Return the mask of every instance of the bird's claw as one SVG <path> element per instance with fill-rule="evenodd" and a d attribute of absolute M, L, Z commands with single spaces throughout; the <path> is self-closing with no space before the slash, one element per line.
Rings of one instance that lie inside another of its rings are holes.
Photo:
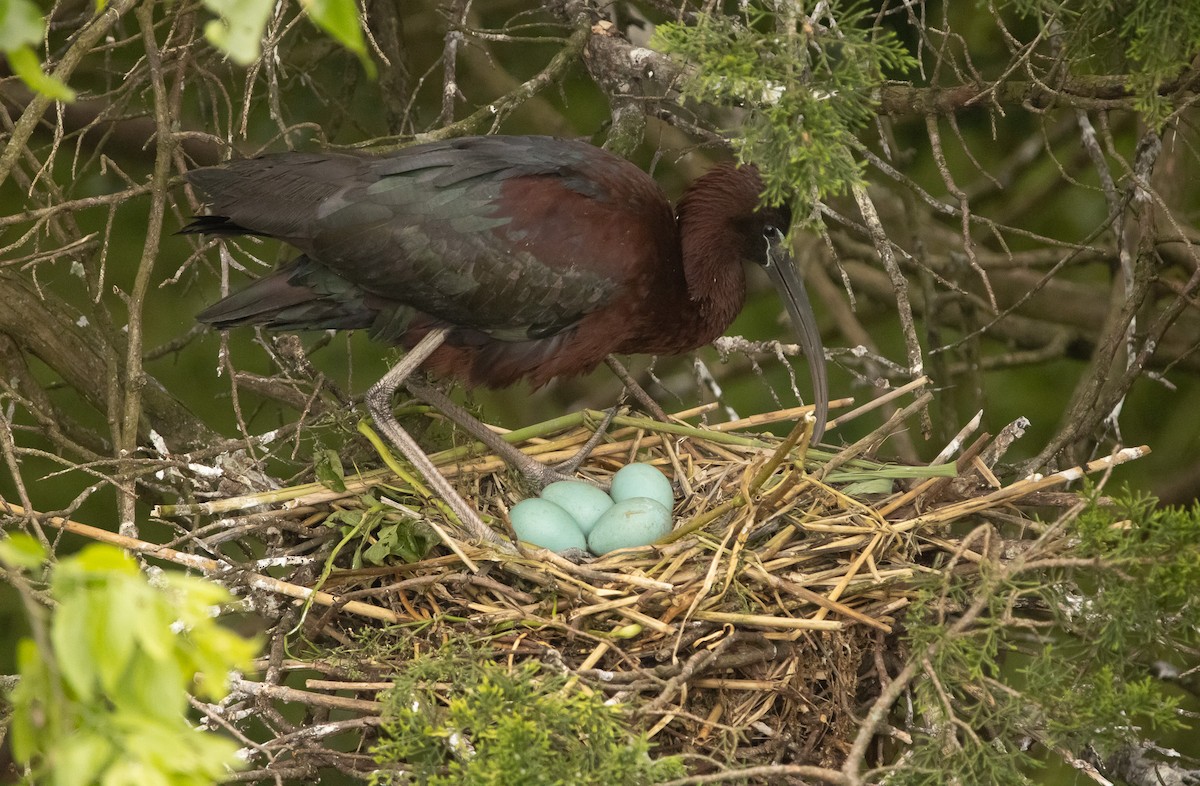
<path fill-rule="evenodd" d="M 539 492 L 552 483 L 563 481 L 588 482 L 574 475 L 574 471 L 579 467 L 573 458 L 566 462 L 553 466 L 540 465 L 540 469 L 531 474 L 530 479 L 536 486 Z"/>

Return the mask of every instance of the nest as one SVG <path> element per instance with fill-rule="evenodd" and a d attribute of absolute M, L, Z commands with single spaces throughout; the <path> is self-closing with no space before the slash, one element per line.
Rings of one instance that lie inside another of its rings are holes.
<path fill-rule="evenodd" d="M 1021 427 L 970 442 L 969 426 L 932 466 L 902 467 L 871 460 L 870 452 L 929 398 L 926 393 L 866 438 L 834 454 L 809 445 L 808 408 L 790 409 L 708 427 L 695 424 L 706 408 L 677 413 L 666 422 L 621 415 L 579 473 L 597 484 L 634 459 L 661 467 L 676 483 L 675 531 L 654 546 L 622 550 L 580 565 L 548 551 L 474 541 L 416 479 L 386 469 L 334 477 L 315 484 L 155 510 L 159 517 L 191 517 L 203 526 L 163 547 L 60 521 L 60 526 L 206 572 L 252 598 L 259 614 L 275 618 L 277 632 L 260 681 L 238 680 L 232 704 L 211 710 L 227 719 L 263 700 L 307 705 L 306 735 L 276 727 L 278 736 L 255 750 L 257 767 L 236 777 L 244 781 L 331 764 L 362 775 L 376 766 L 361 748 L 352 754 L 326 740 L 351 729 L 369 741 L 384 705 L 377 698 L 407 659 L 449 641 L 471 641 L 486 658 L 511 665 L 534 660 L 570 677 L 569 688 L 618 698 L 662 754 L 681 753 L 725 763 L 800 762 L 837 767 L 860 730 L 865 706 L 879 692 L 884 659 L 897 656 L 899 624 L 921 578 L 970 568 L 982 558 L 961 542 L 962 522 L 981 516 L 1011 517 L 1018 504 L 1053 504 L 1077 497 L 1052 490 L 1081 476 L 1145 454 L 1146 448 L 1130 449 L 1082 468 L 1002 485 L 991 470 Z M 510 538 L 506 510 L 528 494 L 498 460 L 464 447 L 431 456 L 498 532 Z M 600 413 L 579 413 L 509 435 L 523 449 L 549 463 L 569 456 L 590 436 Z M 289 657 L 284 633 L 301 628 L 308 638 L 307 656 Z M 254 541 L 242 563 L 201 557 Z M 414 531 L 434 545 L 416 562 L 395 555 L 415 547 Z M 797 424 L 786 438 L 762 432 L 763 426 L 783 421 Z M 371 654 L 356 649 L 366 626 L 374 629 Z M 839 419 L 843 421 L 888 402 L 878 400 Z M 919 389 L 922 379 L 890 398 Z M 441 687 L 448 702 L 454 685 Z"/>

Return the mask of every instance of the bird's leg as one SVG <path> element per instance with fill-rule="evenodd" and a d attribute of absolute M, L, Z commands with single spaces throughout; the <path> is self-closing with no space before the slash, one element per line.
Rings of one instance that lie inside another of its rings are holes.
<path fill-rule="evenodd" d="M 627 390 L 655 420 L 665 423 L 673 422 L 667 414 L 661 407 L 637 382 L 619 360 L 612 354 L 605 357 L 605 362 L 623 384 Z M 682 445 L 684 450 L 698 460 L 704 460 L 698 449 L 689 441 L 684 441 Z"/>
<path fill-rule="evenodd" d="M 409 391 L 447 417 L 485 445 L 510 466 L 514 467 L 540 489 L 556 481 L 573 479 L 571 476 L 541 463 L 532 457 L 522 452 L 506 441 L 437 388 L 416 380 L 409 380 L 404 383 Z"/>
<path fill-rule="evenodd" d="M 444 328 L 430 332 L 375 384 L 365 393 L 367 407 L 377 427 L 417 470 L 441 497 L 473 536 L 483 542 L 501 543 L 500 537 L 482 521 L 478 514 L 461 496 L 437 469 L 413 438 L 399 425 L 392 410 L 392 403 L 395 391 L 443 342 L 448 331 Z"/>
<path fill-rule="evenodd" d="M 600 443 L 618 412 L 620 405 L 606 409 L 604 417 L 597 426 L 592 435 L 576 453 L 572 458 L 555 465 L 554 470 L 569 475 L 577 471 L 583 462 Z"/>
<path fill-rule="evenodd" d="M 655 419 L 661 422 L 671 422 L 667 414 L 655 400 L 641 387 L 615 355 L 610 355 L 605 356 L 605 362 L 614 373 L 637 402 Z"/>

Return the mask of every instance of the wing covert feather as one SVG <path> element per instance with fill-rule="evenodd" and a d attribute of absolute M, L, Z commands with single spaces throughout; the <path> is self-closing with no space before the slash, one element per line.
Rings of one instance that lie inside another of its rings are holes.
<path fill-rule="evenodd" d="M 335 154 L 286 154 L 230 163 L 226 167 L 195 171 L 188 178 L 210 198 L 213 211 L 252 232 L 281 238 L 369 294 L 411 306 L 450 324 L 465 326 L 507 341 L 555 334 L 611 302 L 624 285 L 637 260 L 596 254 L 623 224 L 635 224 L 647 206 L 610 198 L 608 187 L 620 185 L 624 193 L 645 191 L 647 205 L 667 204 L 653 180 L 632 164 L 611 156 L 602 159 L 604 171 L 596 172 L 595 148 L 585 143 L 544 137 L 523 139 L 519 145 L 504 137 L 483 137 L 414 146 L 382 159 Z M 586 173 L 571 166 L 575 161 L 590 166 Z M 664 220 L 675 228 L 668 210 Z"/>

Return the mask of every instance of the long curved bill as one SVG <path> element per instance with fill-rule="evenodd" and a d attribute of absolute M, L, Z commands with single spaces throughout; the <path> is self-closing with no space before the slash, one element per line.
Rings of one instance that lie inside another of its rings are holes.
<path fill-rule="evenodd" d="M 813 389 L 815 425 L 811 443 L 818 443 L 823 435 L 828 417 L 829 399 L 823 345 L 810 302 L 791 253 L 784 244 L 770 244 L 766 269 L 782 300 L 800 340 L 801 347 L 807 357 Z"/>

